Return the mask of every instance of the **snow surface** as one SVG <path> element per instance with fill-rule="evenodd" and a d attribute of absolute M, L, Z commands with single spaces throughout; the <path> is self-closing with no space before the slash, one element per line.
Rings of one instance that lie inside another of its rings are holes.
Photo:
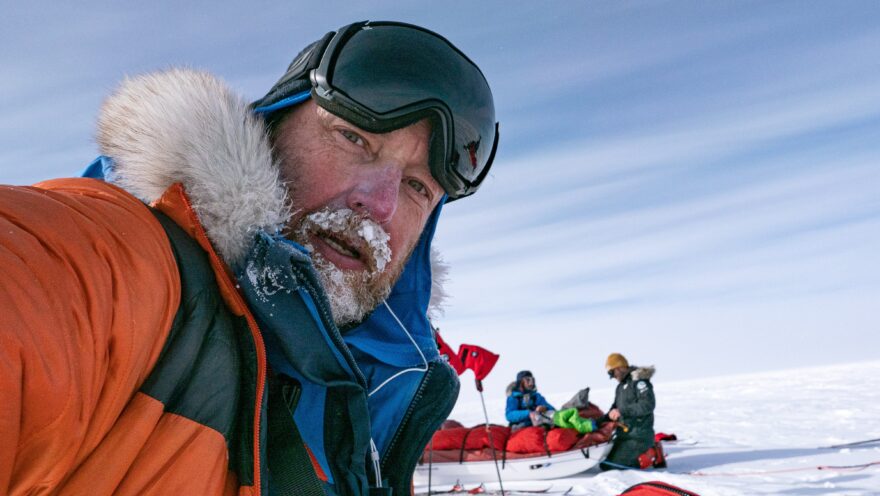
<path fill-rule="evenodd" d="M 880 438 L 880 362 L 708 378 L 664 383 L 662 373 L 653 379 L 657 399 L 654 428 L 659 432 L 675 433 L 680 441 L 665 444 L 669 467 L 663 470 L 599 472 L 595 469 L 566 479 L 505 484 L 505 490 L 553 488 L 549 493 L 579 495 L 614 495 L 639 482 L 661 480 L 703 495 L 880 495 L 880 464 L 860 469 L 830 468 L 821 470 L 816 467 L 840 467 L 880 461 L 880 442 L 838 449 L 822 448 L 830 445 Z M 457 404 L 451 417 L 471 426 L 484 421 L 481 403 Z M 502 422 L 504 405 L 502 394 L 490 394 L 486 399 L 491 421 Z M 605 409 L 613 401 L 613 388 L 593 388 L 590 400 Z M 576 392 L 550 393 L 542 391 L 551 403 L 560 405 Z M 471 387 L 469 372 L 462 379 L 463 388 Z M 544 378 L 544 388 L 551 392 L 552 379 Z M 497 482 L 487 481 L 486 489 L 498 489 Z M 417 494 L 426 492 L 427 487 L 416 487 Z"/>

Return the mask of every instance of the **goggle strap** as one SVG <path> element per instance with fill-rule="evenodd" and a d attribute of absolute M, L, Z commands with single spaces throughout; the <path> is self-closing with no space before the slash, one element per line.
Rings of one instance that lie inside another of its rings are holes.
<path fill-rule="evenodd" d="M 311 90 L 312 85 L 308 74 L 317 67 L 328 44 L 336 33 L 332 31 L 325 34 L 323 38 L 311 44 L 298 55 L 290 64 L 286 73 L 275 83 L 274 90 L 254 104 L 263 104 L 255 108 L 255 113 L 266 114 L 299 103 L 304 100 L 289 101 L 302 92 Z M 293 95 L 277 99 L 282 95 L 289 95 Z"/>
<path fill-rule="evenodd" d="M 266 106 L 258 107 L 252 110 L 254 113 L 259 114 L 271 113 L 277 110 L 298 104 L 306 100 L 311 96 L 311 90 L 306 90 L 306 91 L 298 93 L 278 101 L 273 104 Z"/>

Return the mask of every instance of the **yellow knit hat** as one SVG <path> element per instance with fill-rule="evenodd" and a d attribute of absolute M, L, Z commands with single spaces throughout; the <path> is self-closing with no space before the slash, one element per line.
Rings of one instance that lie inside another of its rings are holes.
<path fill-rule="evenodd" d="M 610 371 L 611 370 L 619 367 L 628 368 L 629 364 L 626 358 L 622 354 L 618 353 L 611 353 L 608 357 L 606 361 L 606 370 Z"/>

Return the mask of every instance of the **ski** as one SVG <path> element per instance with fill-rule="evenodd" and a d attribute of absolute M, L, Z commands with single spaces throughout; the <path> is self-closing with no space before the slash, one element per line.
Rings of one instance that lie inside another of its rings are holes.
<path fill-rule="evenodd" d="M 493 496 L 502 494 L 501 489 L 488 489 L 482 484 L 469 489 L 457 483 L 450 489 L 438 491 L 431 490 L 429 495 L 450 494 L 461 494 L 459 495 L 473 494 L 488 495 Z M 554 486 L 552 485 L 543 488 L 533 489 L 505 489 L 503 495 L 510 495 L 514 496 L 518 495 L 541 494 L 558 494 L 567 495 L 573 490 L 573 486 L 564 490 L 552 491 Z M 428 496 L 428 492 L 415 493 L 420 496 Z"/>
<path fill-rule="evenodd" d="M 448 489 L 442 490 L 430 490 L 426 492 L 416 492 L 415 495 L 418 496 L 428 495 L 449 494 L 460 494 L 468 492 L 460 483 L 457 483 Z"/>
<path fill-rule="evenodd" d="M 857 446 L 871 444 L 876 443 L 880 443 L 880 438 L 874 438 L 876 439 L 871 439 L 840 444 L 821 447 L 819 449 L 836 449 Z"/>
<path fill-rule="evenodd" d="M 671 446 L 692 446 L 698 444 L 699 441 L 695 439 L 679 439 L 675 440 L 662 440 L 661 442 L 664 444 L 668 444 Z"/>
<path fill-rule="evenodd" d="M 553 487 L 552 485 L 546 488 L 538 489 L 530 489 L 532 490 L 525 489 L 521 489 L 505 490 L 505 494 L 546 494 L 550 492 Z M 491 494 L 500 494 L 500 491 L 491 491 Z"/>
<path fill-rule="evenodd" d="M 572 491 L 573 487 L 570 487 L 564 490 L 554 491 L 552 486 L 546 488 L 526 490 L 527 489 L 505 489 L 503 494 L 513 496 L 519 495 L 542 494 L 554 494 L 567 495 Z M 467 491 L 471 494 L 483 494 L 493 496 L 500 495 L 503 493 L 499 490 L 487 490 L 483 489 L 482 491 L 476 492 Z"/>
<path fill-rule="evenodd" d="M 815 467 L 819 470 L 856 470 L 856 471 L 879 465 L 880 465 L 880 461 L 874 461 L 860 464 L 846 465 L 831 465 L 821 466 Z"/>

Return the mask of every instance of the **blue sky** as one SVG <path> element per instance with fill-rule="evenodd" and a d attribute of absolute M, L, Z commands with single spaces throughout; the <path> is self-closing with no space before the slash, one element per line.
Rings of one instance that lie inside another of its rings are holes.
<path fill-rule="evenodd" d="M 636 362 L 657 364 L 662 379 L 876 359 L 880 343 L 880 4 L 873 2 L 463 2 L 423 2 L 189 2 L 76 2 L 76 6 L 37 2 L 4 7 L 0 33 L 0 182 L 22 184 L 75 173 L 95 156 L 94 120 L 102 98 L 125 76 L 180 65 L 213 71 L 250 99 L 263 95 L 303 45 L 354 19 L 395 19 L 422 24 L 447 36 L 482 67 L 495 93 L 502 140 L 493 174 L 477 196 L 447 206 L 435 239 L 451 267 L 449 308 L 439 324 L 448 341 L 480 343 L 503 354 L 487 387 L 500 389 L 519 368 L 531 368 L 557 391 L 604 383 L 602 365 L 608 352 L 620 351 Z"/>

